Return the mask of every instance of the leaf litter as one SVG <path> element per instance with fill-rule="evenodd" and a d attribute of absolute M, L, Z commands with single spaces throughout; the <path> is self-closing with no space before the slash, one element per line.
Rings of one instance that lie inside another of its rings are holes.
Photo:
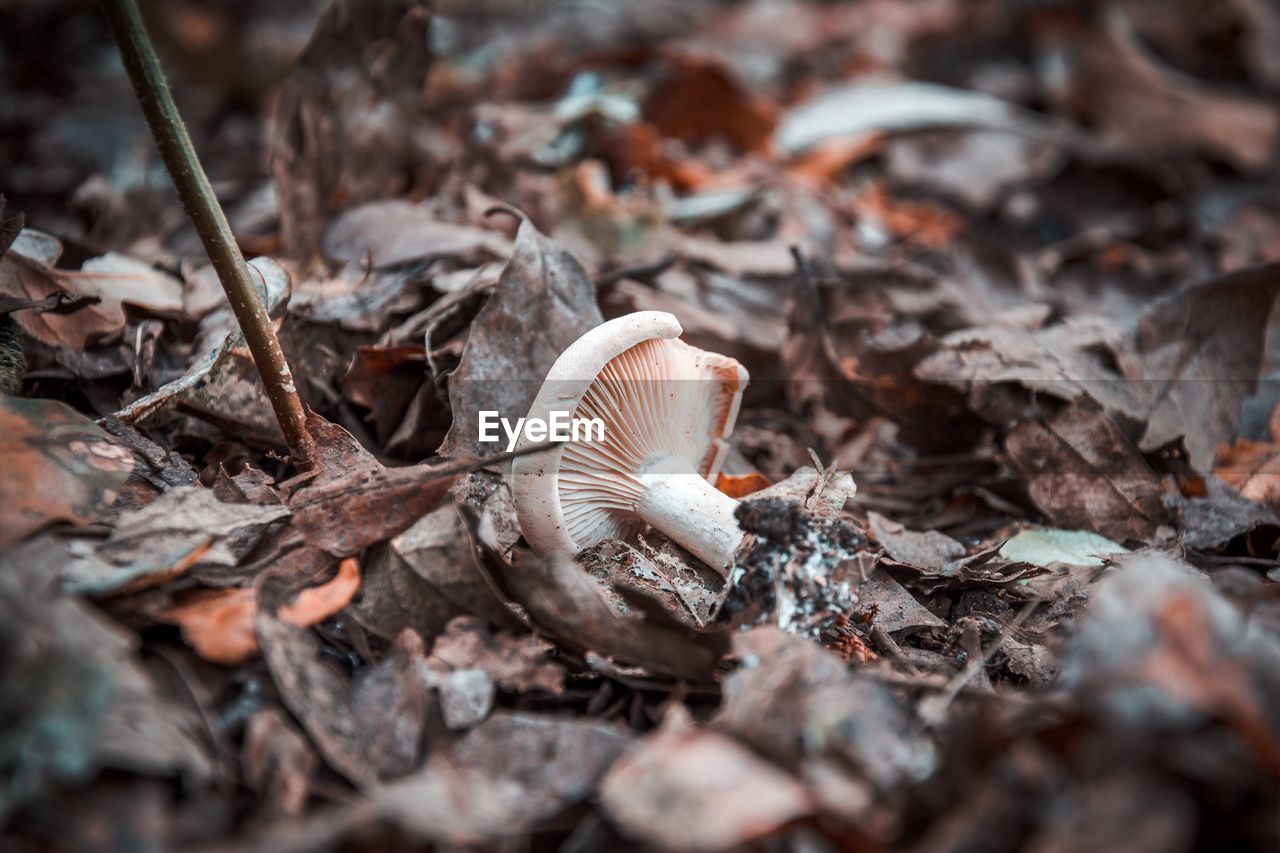
<path fill-rule="evenodd" d="M 0 180 L 8 212 L 0 225 L 0 847 L 17 849 L 376 850 L 421 848 L 898 850 L 1273 849 L 1280 845 L 1280 356 L 1280 206 L 1276 206 L 1280 18 L 1267 3 L 1115 0 L 1093 4 L 824 3 L 807 0 L 623 4 L 437 2 L 146 4 L 178 101 L 284 343 L 318 448 L 314 470 L 295 471 L 240 334 L 152 149 L 97 11 L 59 0 L 15 9 L 0 36 Z M 652 530 L 568 557 L 539 558 L 525 546 L 503 460 L 476 439 L 478 410 L 521 417 L 563 347 L 604 320 L 642 309 L 676 313 L 691 344 L 737 358 L 752 375 L 718 487 L 735 498 L 746 540 L 726 578 Z"/>

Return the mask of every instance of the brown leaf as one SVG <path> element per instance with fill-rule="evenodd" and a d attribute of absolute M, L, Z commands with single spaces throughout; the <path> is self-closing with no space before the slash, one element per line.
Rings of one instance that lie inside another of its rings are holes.
<path fill-rule="evenodd" d="M 425 117 L 421 89 L 432 60 L 428 34 L 432 20 L 428 9 L 411 0 L 380 0 L 362 3 L 336 0 L 325 7 L 306 46 L 276 97 L 271 162 L 285 246 L 292 255 L 315 257 L 320 254 L 322 237 L 334 216 L 347 206 L 403 193 L 410 188 L 405 182 L 428 158 L 411 129 Z"/>
<path fill-rule="evenodd" d="M 912 567 L 935 571 L 940 570 L 948 563 L 965 555 L 966 549 L 960 543 L 937 531 L 919 532 L 908 530 L 901 524 L 893 521 L 875 512 L 868 512 L 868 531 L 885 549 L 894 560 Z"/>
<path fill-rule="evenodd" d="M 496 447 L 478 442 L 478 411 L 490 410 L 512 420 L 525 416 L 547 372 L 567 346 L 603 320 L 596 301 L 596 287 L 575 258 L 536 229 L 528 220 L 521 220 L 514 249 L 497 287 L 473 322 L 460 365 L 449 377 L 449 398 L 454 421 L 439 453 L 450 458 L 493 451 Z"/>
<path fill-rule="evenodd" d="M 1237 440 L 1233 445 L 1220 445 L 1217 456 L 1217 464 L 1212 472 L 1249 499 L 1274 508 L 1280 507 L 1280 447 L 1273 443 Z"/>
<path fill-rule="evenodd" d="M 252 588 L 197 590 L 157 616 L 160 620 L 180 626 L 184 638 L 205 660 L 229 666 L 244 662 L 257 656 L 259 649 L 255 631 L 257 611 L 256 594 Z M 334 578 L 326 583 L 303 590 L 294 601 L 279 610 L 279 618 L 291 625 L 304 628 L 318 623 L 341 611 L 356 593 L 361 581 L 359 563 L 354 557 L 342 560 Z"/>
<path fill-rule="evenodd" d="M 314 752 L 304 736 L 281 710 L 270 706 L 256 712 L 247 724 L 241 758 L 245 779 L 251 789 L 264 799 L 266 811 L 296 817 L 301 815 L 309 798 L 318 761 Z"/>
<path fill-rule="evenodd" d="M 906 779 L 917 778 L 930 772 L 930 750 L 914 736 L 912 718 L 883 685 L 859 675 L 836 656 L 810 643 L 770 627 L 761 627 L 734 637 L 735 656 L 747 663 L 726 680 L 724 701 L 712 725 L 743 740 L 758 752 L 799 773 L 801 778 L 820 779 L 824 764 L 834 760 L 852 780 L 854 797 L 839 808 L 855 813 L 870 806 L 869 790 L 856 791 L 859 784 L 889 791 Z"/>
<path fill-rule="evenodd" d="M 1102 12 L 1103 22 L 1099 30 L 1081 29 L 1076 40 L 1067 42 L 1068 98 L 1100 128 L 1103 144 L 1142 160 L 1171 155 L 1190 156 L 1205 150 L 1244 170 L 1256 170 L 1270 164 L 1280 137 L 1280 111 L 1272 101 L 1234 93 L 1205 83 L 1169 68 L 1142 44 L 1122 6 L 1110 6 Z"/>
<path fill-rule="evenodd" d="M 193 570 L 204 569 L 202 580 L 220 572 L 231 573 L 244 557 L 290 515 L 285 506 L 224 503 L 210 490 L 196 485 L 174 486 L 145 507 L 121 514 L 109 538 L 90 553 L 70 562 L 61 573 L 64 584 L 71 590 L 97 596 L 132 591 L 151 586 Z"/>
<path fill-rule="evenodd" d="M 81 785 L 104 769 L 163 778 L 181 777 L 195 789 L 201 789 L 214 777 L 214 766 L 198 716 L 192 711 L 188 693 L 171 694 L 138 658 L 139 638 L 91 605 L 59 593 L 56 582 L 56 567 L 68 557 L 66 543 L 49 537 L 5 550 L 0 557 L 0 658 L 0 703 L 8 744 L 0 754 L 0 814 L 31 797 L 57 787 Z"/>
<path fill-rule="evenodd" d="M 346 557 L 399 534 L 436 507 L 445 498 L 458 470 L 457 466 L 419 466 L 391 469 L 385 468 L 344 429 L 311 412 L 308 416 L 308 427 L 316 441 L 317 470 L 300 476 L 282 486 L 293 514 L 292 524 L 311 545 L 338 557 Z"/>
<path fill-rule="evenodd" d="M 758 472 L 752 472 L 747 474 L 737 475 L 721 473 L 717 476 L 716 489 L 734 498 L 741 498 L 769 487 L 771 483 L 764 475 Z"/>
<path fill-rule="evenodd" d="M 338 218 L 324 237 L 325 255 L 336 261 L 365 264 L 366 260 L 374 268 L 397 266 L 412 262 L 447 257 L 480 259 L 486 256 L 497 258 L 508 256 L 512 250 L 511 242 L 499 232 L 440 220 L 424 205 L 395 200 L 375 202 L 351 209 Z"/>
<path fill-rule="evenodd" d="M 1166 518 L 1161 499 L 1158 479 L 1139 453 L 1105 412 L 1089 400 L 1068 406 L 1047 421 L 1026 421 L 1006 438 L 1006 449 L 1016 470 L 1027 479 L 1030 498 L 1057 526 L 1092 530 L 1120 542 L 1131 540 L 1151 542 Z"/>
<path fill-rule="evenodd" d="M 682 706 L 672 706 L 659 729 L 631 747 L 613 766 L 601 784 L 600 796 L 604 809 L 628 837 L 666 850 L 711 851 L 737 849 L 772 833 L 790 821 L 810 813 L 814 806 L 804 787 L 792 777 L 762 760 L 746 747 L 716 731 L 695 728 Z"/>
<path fill-rule="evenodd" d="M 490 631 L 483 621 L 469 616 L 460 616 L 452 620 L 444 633 L 435 640 L 428 663 L 447 670 L 481 669 L 504 690 L 520 692 L 536 690 L 558 695 L 564 691 L 565 671 L 548 658 L 549 644 L 533 635 Z"/>
<path fill-rule="evenodd" d="M 519 835 L 591 796 L 600 778 L 627 745 L 628 735 L 618 727 L 598 721 L 502 711 L 447 748 L 433 755 L 422 772 L 379 789 L 362 817 L 390 819 L 417 838 L 456 845 L 477 845 Z"/>
<path fill-rule="evenodd" d="M 0 399 L 0 467 L 5 473 L 0 479 L 0 499 L 5 509 L 0 515 L 0 546 L 12 544 L 49 524 L 60 520 L 86 525 L 113 502 L 135 465 L 131 452 L 115 444 L 103 430 L 67 406 L 55 401 L 4 397 Z"/>
<path fill-rule="evenodd" d="M 415 762 L 428 707 L 426 683 L 422 673 L 422 640 L 410 631 L 403 634 L 394 650 L 376 667 L 362 673 L 354 683 L 323 654 L 318 637 L 309 630 L 290 624 L 281 616 L 298 584 L 315 571 L 314 566 L 299 565 L 287 570 L 279 566 L 267 572 L 254 587 L 259 605 L 254 621 L 261 652 L 285 706 L 297 718 L 328 765 L 362 790 L 372 788 L 380 779 L 405 772 Z"/>
<path fill-rule="evenodd" d="M 358 673 L 352 686 L 352 695 L 348 712 L 360 722 L 358 734 L 361 749 L 373 766 L 379 778 L 394 779 L 411 772 L 419 766 L 425 746 L 425 736 L 433 705 L 425 666 L 423 640 L 410 629 L 400 635 L 382 660 Z"/>
<path fill-rule="evenodd" d="M 1268 331 L 1268 320 L 1280 289 L 1280 262 L 1231 273 L 1181 290 L 1148 309 L 1139 320 L 1136 333 L 1136 355 L 1120 362 L 1126 377 L 1136 389 L 1146 427 L 1138 446 L 1147 452 L 1182 437 L 1194 468 L 1203 474 L 1211 471 L 1217 444 L 1234 440 L 1242 402 L 1257 388 Z"/>
<path fill-rule="evenodd" d="M 700 142 L 721 136 L 741 152 L 765 152 L 778 119 L 778 108 L 766 98 L 753 94 L 735 80 L 728 71 L 713 60 L 687 54 L 672 54 L 667 57 L 666 78 L 654 88 L 645 104 L 645 116 L 663 135 Z"/>
<path fill-rule="evenodd" d="M 13 298 L 41 301 L 66 292 L 74 299 L 92 298 L 97 301 L 73 313 L 21 312 L 14 316 L 24 331 L 44 344 L 81 350 L 100 340 L 116 336 L 123 330 L 126 320 L 124 303 L 137 305 L 152 311 L 178 313 L 182 308 L 182 286 L 179 281 L 139 261 L 120 255 L 111 254 L 86 261 L 79 272 L 54 268 L 63 248 L 56 238 L 27 228 L 0 259 L 0 294 Z"/>

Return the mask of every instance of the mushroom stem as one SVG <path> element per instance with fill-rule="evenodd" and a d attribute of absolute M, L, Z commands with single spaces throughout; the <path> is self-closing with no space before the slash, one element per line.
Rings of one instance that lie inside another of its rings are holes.
<path fill-rule="evenodd" d="M 640 476 L 646 490 L 637 505 L 636 512 L 646 523 L 682 546 L 708 565 L 722 572 L 727 570 L 744 535 L 735 518 L 734 514 L 739 502 L 718 490 L 695 471 L 688 462 L 678 457 L 666 457 Z"/>

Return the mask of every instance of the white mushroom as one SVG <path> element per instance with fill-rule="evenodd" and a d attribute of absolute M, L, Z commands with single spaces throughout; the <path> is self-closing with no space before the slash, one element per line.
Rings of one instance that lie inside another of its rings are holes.
<path fill-rule="evenodd" d="M 548 451 L 517 457 L 513 463 L 513 489 L 517 512 L 525 538 L 536 552 L 574 554 L 607 538 L 624 538 L 650 526 L 681 545 L 710 566 L 725 571 L 744 535 L 733 516 L 738 502 L 712 485 L 720 470 L 749 375 L 735 359 L 695 348 L 678 340 L 682 330 L 677 318 L 665 312 L 645 311 L 610 320 L 586 333 L 565 350 L 548 373 L 528 415 L 550 421 L 553 413 L 569 411 L 574 418 L 601 418 L 605 437 L 556 444 Z M 518 448 L 533 443 L 523 437 Z"/>

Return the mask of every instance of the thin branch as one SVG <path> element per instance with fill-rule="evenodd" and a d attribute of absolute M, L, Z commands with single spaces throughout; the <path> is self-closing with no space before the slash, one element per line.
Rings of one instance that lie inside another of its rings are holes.
<path fill-rule="evenodd" d="M 200 162 L 176 106 L 134 0 L 103 0 L 104 9 L 124 64 L 162 159 L 221 283 L 247 343 L 288 446 L 294 465 L 303 470 L 312 467 L 314 442 L 307 429 L 304 409 L 266 308 Z"/>

